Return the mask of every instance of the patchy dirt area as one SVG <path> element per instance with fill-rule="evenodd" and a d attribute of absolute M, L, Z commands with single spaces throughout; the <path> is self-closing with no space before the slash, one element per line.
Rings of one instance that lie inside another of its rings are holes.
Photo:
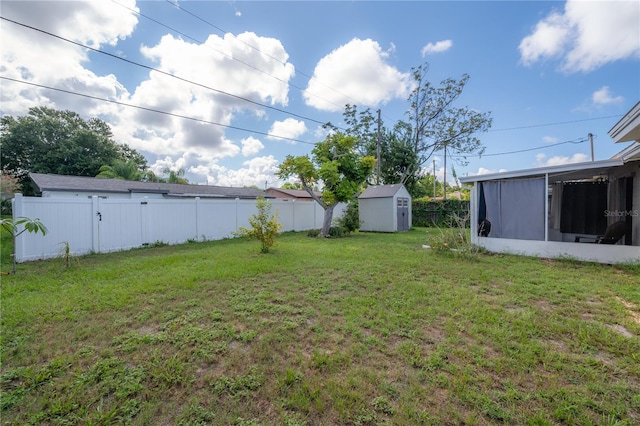
<path fill-rule="evenodd" d="M 633 303 L 629 302 L 625 300 L 620 297 L 616 297 L 616 298 L 619 302 L 625 306 L 626 310 L 633 320 L 635 322 L 640 325 L 640 310 L 638 306 Z"/>

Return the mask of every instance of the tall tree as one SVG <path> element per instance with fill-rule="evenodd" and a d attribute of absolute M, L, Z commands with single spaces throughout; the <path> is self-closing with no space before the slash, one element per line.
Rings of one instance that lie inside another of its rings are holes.
<path fill-rule="evenodd" d="M 415 87 L 408 97 L 408 122 L 398 121 L 392 129 L 385 128 L 372 113 L 370 109 L 359 111 L 356 105 L 347 105 L 343 114 L 347 128 L 346 133 L 357 138 L 359 151 L 364 155 L 376 155 L 378 140 L 378 130 L 380 126 L 380 170 L 383 184 L 403 183 L 414 197 L 418 195 L 417 183 L 423 174 L 426 163 L 437 151 L 456 154 L 459 162 L 464 163 L 465 154 L 482 153 L 484 149 L 476 134 L 489 130 L 491 123 L 490 113 L 483 113 L 464 107 L 458 107 L 454 105 L 468 82 L 469 76 L 465 73 L 460 80 L 444 79 L 437 88 L 427 80 L 428 64 L 426 63 L 416 68 L 412 69 Z"/>
<path fill-rule="evenodd" d="M 414 149 L 412 138 L 412 128 L 410 124 L 399 120 L 392 129 L 388 129 L 374 117 L 369 108 L 359 111 L 355 105 L 347 105 L 343 114 L 347 129 L 347 134 L 356 137 L 358 141 L 358 151 L 363 155 L 373 156 L 377 158 L 379 142 L 380 146 L 380 173 L 381 183 L 388 184 L 395 184 L 400 183 L 404 184 L 412 195 L 416 183 L 420 177 L 420 166 L 417 154 Z M 375 179 L 372 183 L 379 183 Z"/>
<path fill-rule="evenodd" d="M 486 132 L 491 126 L 492 120 L 489 113 L 483 113 L 464 107 L 454 107 L 454 102 L 459 98 L 469 79 L 469 75 L 464 73 L 459 81 L 452 78 L 443 80 L 438 87 L 433 86 L 426 77 L 429 67 L 426 63 L 418 67 L 412 69 L 415 86 L 408 99 L 410 106 L 408 111 L 409 121 L 413 131 L 413 146 L 420 165 L 424 165 L 435 152 L 444 151 L 453 152 L 464 157 L 465 154 L 481 153 L 485 150 L 476 134 L 480 132 Z"/>
<path fill-rule="evenodd" d="M 320 235 L 328 237 L 335 207 L 338 202 L 349 202 L 360 190 L 363 184 L 372 172 L 375 162 L 375 158 L 371 156 L 362 156 L 356 150 L 358 139 L 353 136 L 346 136 L 341 133 L 332 133 L 322 142 L 317 143 L 312 152 L 312 159 L 307 156 L 287 156 L 279 168 L 278 175 L 281 179 L 296 177 L 310 196 L 324 209 L 323 227 Z M 323 183 L 322 197 L 318 196 L 313 190 L 314 185 L 319 182 Z"/>
<path fill-rule="evenodd" d="M 95 118 L 84 120 L 77 113 L 70 111 L 60 111 L 45 107 L 30 108 L 28 115 L 20 117 L 5 116 L 0 119 L 0 164 L 3 171 L 19 179 L 26 192 L 30 187 L 27 174 L 31 172 L 84 176 L 96 176 L 100 171 L 100 166 L 112 164 L 116 160 L 128 161 L 132 160 L 142 169 L 146 169 L 146 161 L 141 154 L 125 145 L 120 145 L 115 142 L 109 126 L 102 120 Z"/>

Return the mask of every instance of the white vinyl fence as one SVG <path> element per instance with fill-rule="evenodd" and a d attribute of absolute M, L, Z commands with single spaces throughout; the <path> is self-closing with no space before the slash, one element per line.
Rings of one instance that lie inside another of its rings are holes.
<path fill-rule="evenodd" d="M 193 240 L 197 241 L 214 240 L 232 237 L 239 227 L 249 227 L 248 218 L 257 212 L 256 200 L 234 199 L 157 199 L 153 198 L 129 199 L 103 199 L 95 196 L 91 198 L 25 197 L 17 193 L 13 201 L 13 216 L 40 220 L 49 229 L 46 235 L 24 232 L 16 240 L 15 254 L 17 262 L 59 257 L 67 243 L 73 255 L 111 252 L 140 247 L 158 242 L 178 244 Z M 322 228 L 324 210 L 315 202 L 272 199 L 272 212 L 278 212 L 278 220 L 282 225 L 282 231 L 302 231 Z M 341 217 L 346 206 L 338 205 L 334 211 L 334 218 Z"/>

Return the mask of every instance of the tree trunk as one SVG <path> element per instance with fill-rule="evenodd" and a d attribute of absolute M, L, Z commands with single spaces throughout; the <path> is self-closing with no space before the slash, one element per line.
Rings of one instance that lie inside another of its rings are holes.
<path fill-rule="evenodd" d="M 298 176 L 303 186 L 306 191 L 324 210 L 323 226 L 320 235 L 324 237 L 329 237 L 329 233 L 332 221 L 334 208 L 337 204 L 329 205 L 323 201 L 305 181 L 302 176 Z"/>
<path fill-rule="evenodd" d="M 333 216 L 333 212 L 336 205 L 334 204 L 332 205 L 327 205 L 325 206 L 323 222 L 323 226 L 321 232 L 321 236 L 325 237 L 329 237 L 330 235 L 329 234 Z"/>

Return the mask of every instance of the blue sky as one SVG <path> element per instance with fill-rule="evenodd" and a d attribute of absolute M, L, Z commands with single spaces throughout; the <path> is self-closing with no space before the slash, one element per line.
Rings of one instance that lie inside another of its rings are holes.
<path fill-rule="evenodd" d="M 154 170 L 183 167 L 190 182 L 235 186 L 280 186 L 274 171 L 287 154 L 305 155 L 325 136 L 319 124 L 330 121 L 340 127 L 345 103 L 381 110 L 385 127 L 406 118 L 411 68 L 429 62 L 428 79 L 436 85 L 445 78 L 460 78 L 465 72 L 471 77 L 456 106 L 492 113 L 493 129 L 478 136 L 487 148 L 484 157 L 468 157 L 468 164 L 454 164 L 459 176 L 591 160 L 587 134 L 594 134 L 595 160 L 609 158 L 627 145 L 613 143 L 606 132 L 640 99 L 640 3 L 636 1 L 473 2 L 249 1 L 167 1 L 104 0 L 92 2 L 70 1 L 1 1 L 1 13 L 1 114 L 25 115 L 29 107 L 42 105 L 76 111 L 86 118 L 98 116 L 111 125 L 116 139 L 142 152 Z M 108 56 L 25 27 L 26 25 L 114 55 Z M 38 87 L 34 84 L 116 101 L 112 103 Z M 444 173 L 441 154 L 435 154 L 436 172 L 441 180 Z M 124 103 L 174 114 L 166 115 L 129 107 Z"/>

